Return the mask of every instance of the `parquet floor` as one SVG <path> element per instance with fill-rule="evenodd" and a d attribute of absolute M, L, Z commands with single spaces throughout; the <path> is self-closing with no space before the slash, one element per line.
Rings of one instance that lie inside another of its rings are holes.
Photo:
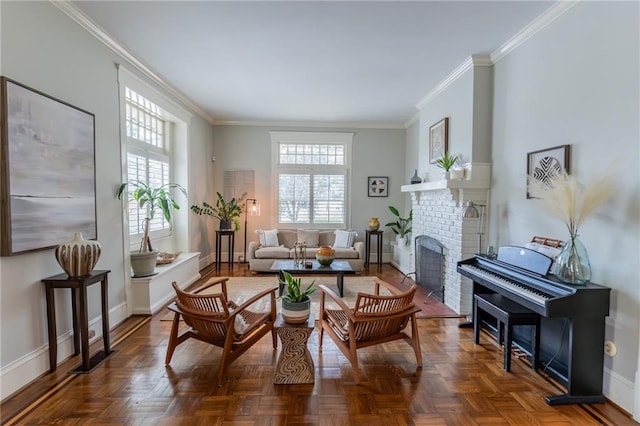
<path fill-rule="evenodd" d="M 473 344 L 472 329 L 458 328 L 461 318 L 418 319 L 424 366 L 417 370 L 411 348 L 403 342 L 389 343 L 358 351 L 364 381 L 359 385 L 354 384 L 350 365 L 329 339 L 325 337 L 323 351 L 319 353 L 317 329 L 311 336 L 309 346 L 316 368 L 316 384 L 294 385 L 273 385 L 273 376 L 277 357 L 268 335 L 231 365 L 224 386 L 213 386 L 220 353 L 220 349 L 195 341 L 184 343 L 177 349 L 170 367 L 163 364 L 171 322 L 159 320 L 163 313 L 151 317 L 134 317 L 112 331 L 113 348 L 117 351 L 89 374 L 78 375 L 66 373 L 79 363 L 78 357 L 66 361 L 55 374 L 48 374 L 1 404 L 2 423 L 8 425 L 81 425 L 85 424 L 110 425 L 383 425 L 618 425 L 635 424 L 626 413 L 609 403 L 588 405 L 548 406 L 543 399 L 545 395 L 564 393 L 560 387 L 531 370 L 526 360 L 514 360 L 510 374 L 502 371 L 502 349 L 485 333 L 481 345 Z M 403 275 L 385 264 L 380 272 L 374 266 L 371 273 L 400 286 Z M 246 275 L 246 266 L 237 264 L 233 270 L 208 271 L 208 275 Z"/>

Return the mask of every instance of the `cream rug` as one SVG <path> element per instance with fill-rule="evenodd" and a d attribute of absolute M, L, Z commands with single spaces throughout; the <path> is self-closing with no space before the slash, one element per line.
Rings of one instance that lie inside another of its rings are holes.
<path fill-rule="evenodd" d="M 239 305 L 257 293 L 267 288 L 278 288 L 277 278 L 273 275 L 264 275 L 266 276 L 248 277 L 230 277 L 227 283 L 227 290 L 229 298 Z M 356 301 L 357 293 L 373 293 L 375 277 L 369 276 L 345 276 L 342 300 L 350 307 L 354 306 Z M 321 292 L 317 285 L 322 284 L 326 286 L 339 295 L 336 282 L 336 277 L 328 275 L 324 276 L 302 276 L 302 288 L 306 288 L 309 283 L 314 282 L 316 289 L 312 295 L 312 312 L 318 319 Z M 268 310 L 268 298 L 264 298 L 251 306 L 251 310 L 258 311 Z M 218 292 L 221 286 L 215 286 L 204 292 Z M 173 320 L 173 313 L 169 312 L 169 314 L 164 316 L 162 320 Z M 335 304 L 329 302 L 328 297 L 325 303 L 329 307 L 335 307 Z M 388 290 L 381 288 L 381 294 L 390 294 Z M 278 311 L 280 308 L 281 301 L 276 300 Z M 276 298 L 278 294 L 276 290 Z"/>

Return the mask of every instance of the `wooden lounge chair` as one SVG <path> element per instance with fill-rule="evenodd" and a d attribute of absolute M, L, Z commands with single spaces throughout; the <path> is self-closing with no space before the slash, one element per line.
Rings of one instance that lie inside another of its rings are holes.
<path fill-rule="evenodd" d="M 415 284 L 406 292 L 401 292 L 393 286 L 380 279 L 376 279 L 374 294 L 358 293 L 354 309 L 349 308 L 343 300 L 330 289 L 323 285 L 318 286 L 321 290 L 319 347 L 322 348 L 323 334 L 325 330 L 352 365 L 354 377 L 356 384 L 360 382 L 360 372 L 358 367 L 357 350 L 361 348 L 401 339 L 405 341 L 413 347 L 415 354 L 418 368 L 422 368 L 422 358 L 415 314 L 422 310 L 413 304 L 413 298 L 417 288 Z M 338 305 L 338 309 L 328 309 L 325 305 L 326 296 Z M 380 295 L 381 285 L 390 291 L 391 295 Z M 411 320 L 411 336 L 407 335 L 404 331 L 407 326 Z"/>
<path fill-rule="evenodd" d="M 174 281 L 173 285 L 177 295 L 176 301 L 167 308 L 175 313 L 165 360 L 165 364 L 170 364 L 175 348 L 189 338 L 193 338 L 219 347 L 223 349 L 217 380 L 217 385 L 221 385 L 227 367 L 266 334 L 271 331 L 274 350 L 277 346 L 277 338 L 273 326 L 276 318 L 275 287 L 258 293 L 240 305 L 228 300 L 226 284 L 228 277 L 219 277 L 211 280 L 193 292 L 182 291 Z M 251 305 L 263 298 L 269 298 L 269 310 L 265 312 L 250 311 Z M 189 328 L 178 336 L 181 316 Z M 203 291 L 220 284 L 221 288 L 217 293 Z"/>

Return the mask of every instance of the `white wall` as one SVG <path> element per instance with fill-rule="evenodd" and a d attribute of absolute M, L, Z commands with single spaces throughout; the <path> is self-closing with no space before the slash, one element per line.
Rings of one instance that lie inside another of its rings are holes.
<path fill-rule="evenodd" d="M 126 316 L 125 286 L 128 274 L 124 269 L 122 205 L 115 197 L 115 191 L 121 181 L 121 165 L 118 91 L 116 63 L 124 63 L 122 59 L 48 2 L 0 2 L 1 74 L 33 88 L 95 114 L 96 184 L 98 239 L 102 246 L 102 254 L 96 268 L 109 270 L 109 295 L 110 321 L 112 328 Z M 0 258 L 0 398 L 4 398 L 48 370 L 48 345 L 46 311 L 42 279 L 62 272 L 53 255 L 53 249 L 26 254 Z M 201 175 L 211 139 L 212 126 L 195 114 L 191 120 L 190 189 L 199 182 L 205 180 Z M 69 341 L 71 326 L 70 290 L 57 290 L 56 294 L 57 322 L 59 341 L 59 361 L 68 356 L 73 348 Z M 100 335 L 100 293 L 97 285 L 89 288 L 89 322 Z"/>
<path fill-rule="evenodd" d="M 254 230 L 261 228 L 268 229 L 275 226 L 275 212 L 271 197 L 272 190 L 271 169 L 271 146 L 270 131 L 318 131 L 322 132 L 341 131 L 354 132 L 352 151 L 351 192 L 351 214 L 350 227 L 358 232 L 358 239 L 363 240 L 370 217 L 377 216 L 382 224 L 392 221 L 393 217 L 388 209 L 388 205 L 394 205 L 403 210 L 406 205 L 407 195 L 400 192 L 400 186 L 408 183 L 411 175 L 405 175 L 405 131 L 390 129 L 341 129 L 255 126 L 226 126 L 214 126 L 214 144 L 213 153 L 219 161 L 209 163 L 208 168 L 216 184 L 208 199 L 197 200 L 211 202 L 216 190 L 222 191 L 222 179 L 224 170 L 254 170 L 256 186 L 255 196 L 261 206 L 261 217 L 249 217 L 247 241 L 257 240 Z M 197 250 L 201 252 L 201 259 L 211 255 L 215 230 L 218 226 L 217 220 L 209 217 L 203 217 L 200 222 L 202 229 Z M 371 198 L 367 196 L 367 176 L 388 176 L 390 186 L 389 197 Z M 392 230 L 384 228 L 385 252 L 391 252 L 388 242 L 395 238 Z M 244 230 L 236 236 L 235 251 L 237 255 L 243 251 L 242 242 Z M 198 190 L 197 196 L 207 197 L 205 191 Z"/>

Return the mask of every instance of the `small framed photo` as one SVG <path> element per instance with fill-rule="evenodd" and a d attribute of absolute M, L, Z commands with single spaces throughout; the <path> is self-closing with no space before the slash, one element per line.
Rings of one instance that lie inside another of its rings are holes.
<path fill-rule="evenodd" d="M 380 177 L 376 176 L 374 177 L 368 177 L 368 197 L 388 197 L 388 177 Z"/>
<path fill-rule="evenodd" d="M 434 124 L 429 129 L 429 160 L 431 164 L 435 164 L 437 159 L 443 156 L 448 151 L 448 117 L 446 117 Z"/>
<path fill-rule="evenodd" d="M 527 153 L 527 176 L 531 176 L 532 178 L 547 184 L 551 176 L 564 170 L 566 173 L 570 173 L 570 145 L 562 145 L 554 147 L 531 152 Z M 527 199 L 532 198 L 527 190 Z"/>

